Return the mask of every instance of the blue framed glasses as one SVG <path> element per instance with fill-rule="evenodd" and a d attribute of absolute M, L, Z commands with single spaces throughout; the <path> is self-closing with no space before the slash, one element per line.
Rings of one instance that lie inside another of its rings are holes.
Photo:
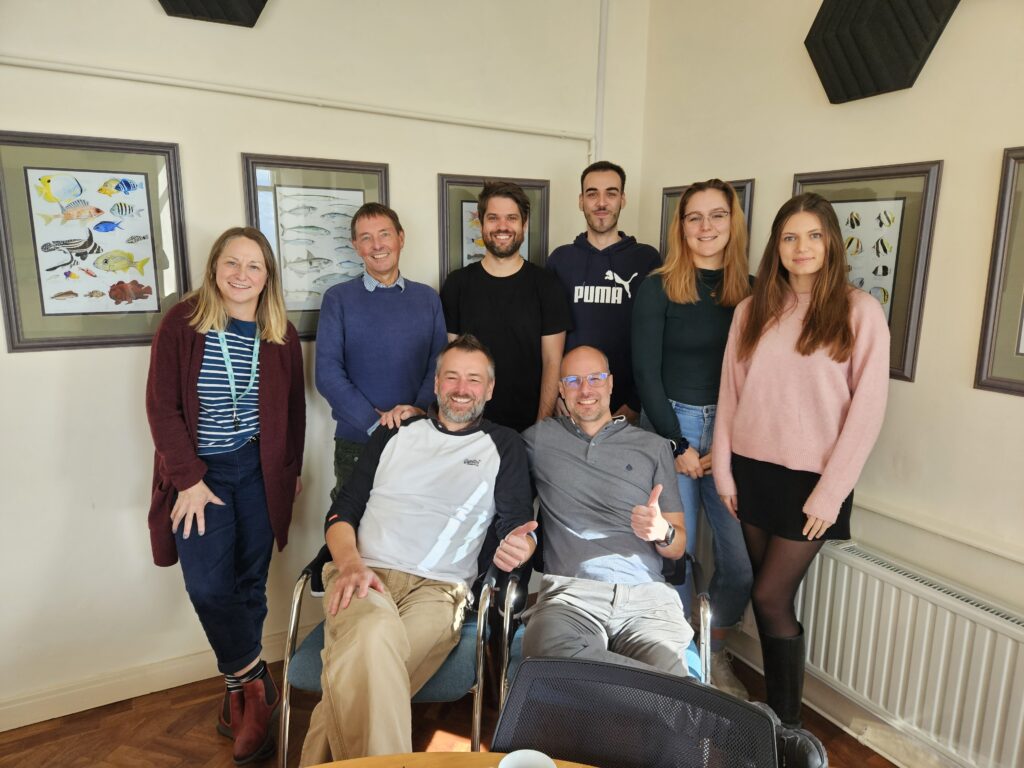
<path fill-rule="evenodd" d="M 569 389 L 578 389 L 582 384 L 585 379 L 591 387 L 598 388 L 604 386 L 609 376 L 609 372 L 597 372 L 581 376 L 577 375 L 572 375 L 561 378 L 561 382 Z"/>

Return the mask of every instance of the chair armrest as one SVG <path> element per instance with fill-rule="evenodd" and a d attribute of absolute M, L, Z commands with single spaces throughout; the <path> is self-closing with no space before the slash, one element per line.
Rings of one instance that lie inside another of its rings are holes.
<path fill-rule="evenodd" d="M 300 579 L 304 576 L 308 576 L 309 580 L 311 594 L 315 597 L 323 597 L 324 593 L 324 585 L 322 576 L 323 566 L 332 559 L 331 553 L 325 543 L 315 557 L 305 566 L 300 575 Z"/>

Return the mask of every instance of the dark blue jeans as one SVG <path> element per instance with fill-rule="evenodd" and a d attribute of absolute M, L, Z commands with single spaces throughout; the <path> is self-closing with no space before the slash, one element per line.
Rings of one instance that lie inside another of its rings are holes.
<path fill-rule="evenodd" d="M 250 442 L 233 452 L 202 457 L 208 468 L 204 482 L 226 505 L 207 504 L 205 511 L 205 534 L 200 536 L 194 524 L 189 539 L 183 539 L 184 524 L 178 526 L 176 542 L 187 592 L 217 658 L 219 671 L 226 674 L 236 673 L 260 656 L 263 623 L 267 612 L 266 583 L 274 539 L 267 508 L 258 445 Z"/>

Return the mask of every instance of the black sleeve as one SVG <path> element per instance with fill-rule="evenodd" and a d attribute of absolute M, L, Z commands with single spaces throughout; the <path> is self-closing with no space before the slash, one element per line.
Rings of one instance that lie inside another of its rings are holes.
<path fill-rule="evenodd" d="M 565 291 L 558 277 L 551 271 L 538 268 L 537 275 L 539 296 L 541 308 L 541 335 L 551 335 L 570 330 L 573 328 L 570 310 Z"/>
<path fill-rule="evenodd" d="M 347 522 L 357 530 L 372 490 L 377 468 L 385 446 L 392 437 L 398 433 L 398 429 L 388 429 L 382 425 L 374 431 L 356 463 L 351 476 L 344 484 L 331 506 L 327 514 L 324 527 L 325 532 L 331 526 L 340 522 Z"/>
<path fill-rule="evenodd" d="M 459 286 L 462 281 L 461 269 L 449 274 L 441 288 L 440 295 L 447 333 L 459 334 L 461 330 L 459 307 Z"/>
<path fill-rule="evenodd" d="M 499 452 L 500 464 L 495 483 L 494 495 L 496 514 L 496 529 L 499 539 L 504 537 L 518 526 L 534 519 L 530 478 L 526 449 L 520 435 L 513 430 L 495 425 L 490 435 Z"/>

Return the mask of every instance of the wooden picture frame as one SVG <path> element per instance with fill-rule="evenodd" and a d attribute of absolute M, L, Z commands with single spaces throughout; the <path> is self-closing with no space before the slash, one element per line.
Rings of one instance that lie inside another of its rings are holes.
<path fill-rule="evenodd" d="M 479 236 L 479 221 L 475 217 L 476 202 L 486 181 L 505 181 L 515 183 L 522 187 L 530 202 L 530 214 L 521 252 L 527 260 L 539 266 L 545 266 L 548 254 L 549 180 L 438 174 L 439 221 L 439 289 L 451 272 L 476 261 L 483 255 L 483 246 Z"/>
<path fill-rule="evenodd" d="M 810 173 L 794 174 L 793 195 L 816 191 L 832 203 L 839 219 L 854 284 L 867 290 L 879 300 L 886 312 L 891 333 L 890 378 L 912 382 L 914 378 L 943 161 L 924 162 Z"/>
<path fill-rule="evenodd" d="M 270 243 L 278 263 L 288 317 L 303 340 L 315 339 L 322 295 L 334 284 L 363 277 L 363 264 L 352 245 L 350 228 L 353 213 L 365 202 L 388 203 L 388 164 L 242 153 L 247 223 L 261 230 Z"/>
<path fill-rule="evenodd" d="M 659 250 L 663 259 L 667 256 L 667 249 L 668 231 L 671 219 L 682 196 L 691 185 L 663 187 L 662 195 Z M 755 179 L 745 179 L 741 180 L 728 182 L 736 191 L 746 222 L 749 237 L 751 229 L 751 221 Z"/>
<path fill-rule="evenodd" d="M 1004 149 L 997 211 L 975 382 L 975 388 L 1024 396 L 1024 171 L 1024 147 Z"/>
<path fill-rule="evenodd" d="M 0 279 L 9 352 L 148 344 L 165 313 L 187 292 L 189 279 L 182 211 L 180 170 L 177 144 L 119 139 L 0 131 Z"/>

